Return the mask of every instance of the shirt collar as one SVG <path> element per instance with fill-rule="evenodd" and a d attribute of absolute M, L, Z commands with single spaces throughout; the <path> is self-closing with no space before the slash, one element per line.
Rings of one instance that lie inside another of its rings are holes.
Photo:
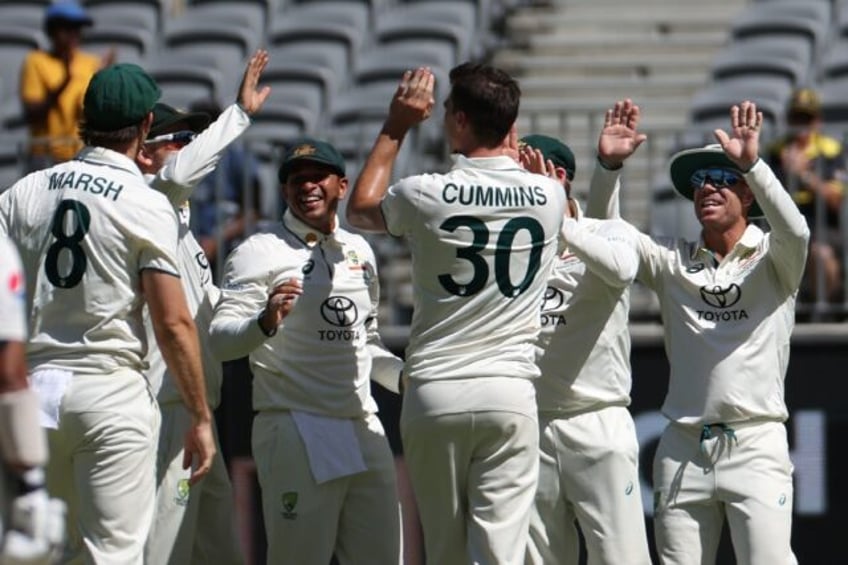
<path fill-rule="evenodd" d="M 477 157 L 469 157 L 459 154 L 452 154 L 451 159 L 453 162 L 452 169 L 470 168 L 468 167 L 497 170 L 504 170 L 521 168 L 511 157 L 507 156 Z"/>
<path fill-rule="evenodd" d="M 739 241 L 735 244 L 731 253 L 740 247 L 748 249 L 753 249 L 757 247 L 762 240 L 765 234 L 760 228 L 753 224 L 748 224 Z M 696 259 L 697 255 L 703 252 L 712 255 L 712 252 L 705 246 L 702 233 L 701 234 L 696 248 L 692 251 L 691 259 Z"/>
<path fill-rule="evenodd" d="M 335 216 L 334 229 L 330 234 L 326 234 L 306 224 L 299 219 L 287 208 L 284 213 L 283 218 L 283 223 L 286 228 L 305 243 L 310 248 L 326 242 L 341 246 L 342 244 L 337 237 L 338 233 L 339 219 Z"/>
<path fill-rule="evenodd" d="M 137 165 L 134 161 L 125 155 L 103 147 L 95 147 L 87 146 L 74 159 L 88 163 L 116 168 L 137 176 L 141 179 L 145 179 Z"/>

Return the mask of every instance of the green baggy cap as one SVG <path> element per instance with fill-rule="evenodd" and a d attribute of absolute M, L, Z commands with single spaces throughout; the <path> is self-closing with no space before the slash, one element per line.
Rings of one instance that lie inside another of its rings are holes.
<path fill-rule="evenodd" d="M 333 168 L 341 176 L 345 176 L 345 161 L 343 157 L 334 146 L 327 142 L 311 138 L 303 138 L 290 146 L 285 155 L 278 172 L 279 183 L 285 183 L 293 164 L 299 161 L 310 161 L 327 165 Z"/>
<path fill-rule="evenodd" d="M 571 182 L 574 178 L 576 167 L 575 158 L 573 152 L 568 146 L 557 139 L 549 136 L 536 134 L 523 137 L 520 142 L 539 150 L 546 160 L 550 160 L 555 166 L 565 168 L 567 179 Z"/>
<path fill-rule="evenodd" d="M 136 64 L 123 63 L 109 66 L 97 72 L 92 78 L 85 93 L 83 107 L 84 120 L 86 128 L 98 131 L 115 131 L 141 122 L 151 111 L 162 93 L 155 80 Z"/>

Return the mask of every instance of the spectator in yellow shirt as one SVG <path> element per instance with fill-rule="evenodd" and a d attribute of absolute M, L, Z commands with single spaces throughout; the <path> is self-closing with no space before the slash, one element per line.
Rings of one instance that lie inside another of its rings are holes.
<path fill-rule="evenodd" d="M 28 54 L 23 62 L 21 70 L 20 96 L 30 135 L 28 171 L 44 168 L 54 163 L 70 159 L 82 146 L 78 133 L 78 123 L 81 116 L 83 95 L 93 74 L 103 66 L 110 64 L 114 58 L 114 51 L 102 58 L 82 51 L 80 47 L 82 27 L 93 25 L 93 20 L 77 2 L 62 0 L 49 6 L 46 11 L 44 25 L 51 44 L 49 50 L 36 50 Z"/>

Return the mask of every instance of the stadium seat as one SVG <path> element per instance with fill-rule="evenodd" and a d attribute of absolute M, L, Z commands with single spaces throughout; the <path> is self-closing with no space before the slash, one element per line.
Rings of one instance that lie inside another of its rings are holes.
<path fill-rule="evenodd" d="M 12 27 L 20 26 L 26 28 L 34 30 L 41 30 L 43 25 L 46 6 L 47 3 L 21 1 L 5 2 L 0 3 L 0 21 L 5 25 Z"/>
<path fill-rule="evenodd" d="M 82 0 L 82 4 L 88 9 L 95 20 L 95 25 L 99 25 L 99 20 L 95 18 L 95 15 L 112 11 L 119 12 L 123 12 L 125 18 L 143 18 L 145 27 L 149 25 L 149 19 L 152 18 L 155 23 L 154 29 L 150 31 L 161 29 L 166 15 L 166 7 L 170 4 L 170 0 Z M 131 13 L 135 15 L 130 16 Z"/>
<path fill-rule="evenodd" d="M 829 2 L 796 2 L 788 1 L 776 2 L 755 3 L 749 6 L 739 19 L 734 22 L 732 29 L 732 33 L 735 38 L 744 38 L 767 35 L 801 36 L 807 39 L 815 49 L 819 48 L 826 37 L 831 20 L 831 6 Z"/>
<path fill-rule="evenodd" d="M 173 23 L 178 24 L 182 21 L 189 21 L 222 24 L 243 28 L 260 37 L 264 36 L 268 17 L 266 13 L 266 8 L 262 3 L 229 1 L 215 1 L 189 4 L 182 15 L 170 22 L 166 22 L 165 27 L 166 31 Z"/>
<path fill-rule="evenodd" d="M 443 12 L 435 10 L 422 3 L 409 5 L 401 5 L 380 13 L 377 19 L 375 32 L 378 42 L 382 44 L 395 44 L 405 42 L 424 45 L 429 44 L 448 44 L 452 46 L 455 60 L 466 60 L 474 57 L 472 46 L 476 44 L 475 26 L 462 23 L 463 19 L 457 16 L 458 12 L 447 11 Z"/>
<path fill-rule="evenodd" d="M 298 106 L 306 107 L 315 114 L 319 114 L 330 106 L 333 97 L 338 90 L 337 78 L 333 70 L 315 63 L 275 57 L 265 70 L 262 79 L 262 83 L 271 87 L 275 98 L 282 95 L 284 99 L 287 94 L 294 100 L 306 97 Z"/>
<path fill-rule="evenodd" d="M 268 101 L 259 112 L 252 117 L 252 125 L 245 135 L 245 139 L 274 144 L 286 143 L 305 135 L 311 135 L 315 133 L 315 127 L 318 117 L 305 109 L 291 106 L 275 101 Z"/>
<path fill-rule="evenodd" d="M 216 69 L 177 60 L 170 62 L 161 62 L 150 65 L 147 70 L 160 86 L 162 90 L 162 101 L 176 107 L 187 108 L 192 102 L 202 99 L 210 99 L 220 100 L 224 95 L 222 88 L 223 78 L 221 72 Z"/>
<path fill-rule="evenodd" d="M 696 93 L 691 104 L 691 119 L 695 123 L 716 118 L 727 119 L 729 109 L 734 105 L 746 100 L 750 100 L 756 103 L 759 110 L 763 112 L 764 119 L 774 126 L 782 121 L 785 111 L 786 104 L 791 94 L 791 89 L 785 85 L 774 89 L 774 83 L 782 84 L 779 79 L 771 84 L 759 84 L 755 81 L 724 82 L 716 83 Z"/>
<path fill-rule="evenodd" d="M 117 49 L 117 60 L 121 62 L 130 62 L 140 64 L 144 66 L 152 55 L 156 42 L 154 36 L 146 29 L 115 24 L 101 24 L 84 31 L 82 39 L 82 46 L 87 51 L 101 55 L 113 48 Z"/>
<path fill-rule="evenodd" d="M 794 85 L 805 83 L 811 73 L 811 52 L 796 40 L 780 38 L 760 38 L 760 39 L 735 42 L 718 53 L 712 64 L 711 73 L 714 78 L 719 79 L 742 75 L 771 76 L 783 76 Z"/>
<path fill-rule="evenodd" d="M 267 41 L 272 50 L 283 47 L 309 47 L 318 50 L 324 50 L 328 53 L 332 50 L 331 46 L 339 46 L 344 49 L 345 57 L 345 68 L 351 68 L 355 65 L 356 55 L 363 43 L 363 36 L 348 23 L 333 20 L 321 21 L 316 21 L 313 17 L 287 13 L 286 17 L 277 17 L 268 32 Z"/>
<path fill-rule="evenodd" d="M 47 42 L 41 30 L 35 30 L 10 24 L 4 25 L 0 23 L 0 66 L 3 70 L 3 79 L 4 77 L 2 96 L 0 100 L 17 99 L 21 65 L 26 55 L 32 50 L 46 47 Z"/>
<path fill-rule="evenodd" d="M 819 92 L 821 98 L 822 108 L 822 118 L 827 127 L 839 129 L 844 129 L 848 128 L 848 75 L 844 75 L 833 78 L 828 78 L 820 83 Z"/>
<path fill-rule="evenodd" d="M 119 2 L 101 3 L 90 6 L 88 11 L 94 21 L 94 29 L 104 25 L 116 25 L 132 27 L 139 30 L 144 30 L 155 36 L 160 32 L 160 8 L 153 3 L 134 3 L 117 1 Z"/>

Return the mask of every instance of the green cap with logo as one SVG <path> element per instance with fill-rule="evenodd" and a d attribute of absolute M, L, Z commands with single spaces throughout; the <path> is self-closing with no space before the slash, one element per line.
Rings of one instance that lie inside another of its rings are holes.
<path fill-rule="evenodd" d="M 154 80 L 138 65 L 127 63 L 110 65 L 95 73 L 89 84 L 84 97 L 83 108 L 84 121 L 86 128 L 99 131 L 116 131 L 126 127 L 140 123 L 152 110 L 161 95 L 161 90 Z"/>
<path fill-rule="evenodd" d="M 568 146 L 557 139 L 546 135 L 535 134 L 523 137 L 520 142 L 539 150 L 546 159 L 551 161 L 557 167 L 562 167 L 566 172 L 567 179 L 571 182 L 574 178 L 576 167 L 575 158 L 573 152 Z"/>
<path fill-rule="evenodd" d="M 311 138 L 302 138 L 291 145 L 286 152 L 278 172 L 279 183 L 285 183 L 293 165 L 301 161 L 309 161 L 330 166 L 341 176 L 345 176 L 345 161 L 343 157 L 334 146 L 327 142 Z"/>

